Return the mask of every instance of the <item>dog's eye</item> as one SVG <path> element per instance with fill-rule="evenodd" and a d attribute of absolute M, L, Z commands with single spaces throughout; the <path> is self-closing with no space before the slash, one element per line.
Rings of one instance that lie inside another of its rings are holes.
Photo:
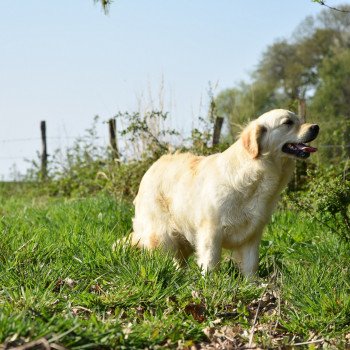
<path fill-rule="evenodd" d="M 294 122 L 290 119 L 286 120 L 284 123 L 283 121 L 283 125 L 287 125 L 290 126 L 294 124 Z"/>

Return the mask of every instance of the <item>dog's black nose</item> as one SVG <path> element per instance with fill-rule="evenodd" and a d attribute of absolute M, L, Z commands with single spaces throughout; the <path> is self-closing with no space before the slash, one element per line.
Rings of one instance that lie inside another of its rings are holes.
<path fill-rule="evenodd" d="M 310 126 L 310 130 L 312 131 L 315 136 L 318 135 L 319 130 L 319 126 L 316 124 L 314 124 Z"/>

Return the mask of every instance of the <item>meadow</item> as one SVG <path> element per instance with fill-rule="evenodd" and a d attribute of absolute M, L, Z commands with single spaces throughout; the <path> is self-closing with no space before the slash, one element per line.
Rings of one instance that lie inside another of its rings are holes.
<path fill-rule="evenodd" d="M 314 220 L 306 212 L 291 210 L 284 206 L 274 214 L 263 238 L 260 254 L 259 278 L 254 282 L 242 279 L 229 254 L 224 254 L 220 269 L 203 278 L 192 257 L 186 269 L 176 269 L 171 257 L 159 252 L 150 253 L 131 248 L 125 244 L 117 244 L 116 249 L 112 250 L 112 243 L 130 233 L 133 208 L 129 202 L 104 193 L 78 198 L 53 197 L 26 194 L 26 188 L 12 192 L 3 191 L 0 200 L 0 349 L 120 349 L 153 349 L 166 348 L 181 349 L 280 348 L 294 347 L 309 348 L 345 348 L 350 346 L 350 244 L 332 231 L 330 226 Z"/>
<path fill-rule="evenodd" d="M 119 112 L 109 121 L 110 146 L 102 145 L 98 132 L 100 120 L 97 115 L 91 127 L 67 148 L 47 151 L 44 143 L 42 153 L 31 161 L 26 174 L 14 174 L 13 179 L 21 183 L 0 183 L 0 350 L 69 349 L 276 349 L 305 348 L 350 349 L 350 108 L 350 44 L 349 5 L 340 5 L 334 12 L 328 9 L 302 22 L 290 39 L 278 39 L 266 48 L 247 81 L 241 81 L 218 93 L 210 82 L 208 93 L 208 113 L 193 121 L 190 133 L 173 129 L 169 113 L 164 110 L 164 91 L 162 85 L 159 95 L 159 106 L 151 99 L 144 109 L 140 102 L 136 112 Z M 306 165 L 299 162 L 294 177 L 264 233 L 260 249 L 259 276 L 253 281 L 243 279 L 228 252 L 223 255 L 220 269 L 203 277 L 192 256 L 186 268 L 176 269 L 171 256 L 158 251 L 152 253 L 132 248 L 123 240 L 131 231 L 133 212 L 132 200 L 136 195 L 141 178 L 151 164 L 163 154 L 176 151 L 207 155 L 224 150 L 236 139 L 244 125 L 257 116 L 275 107 L 293 110 L 309 122 L 319 124 L 321 132 L 314 144 L 319 150 Z M 103 0 L 105 11 L 111 1 Z M 313 0 L 328 7 L 323 1 Z"/>

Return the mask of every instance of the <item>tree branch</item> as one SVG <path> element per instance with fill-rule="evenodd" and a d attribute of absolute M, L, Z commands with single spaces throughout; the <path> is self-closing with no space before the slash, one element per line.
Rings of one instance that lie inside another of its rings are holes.
<path fill-rule="evenodd" d="M 104 14 L 108 14 L 109 8 L 111 4 L 114 1 L 112 0 L 94 0 L 95 3 L 101 3 L 103 10 L 106 13 Z"/>
<path fill-rule="evenodd" d="M 330 6 L 326 4 L 324 0 L 311 0 L 314 2 L 319 3 L 319 4 L 328 8 L 332 10 L 344 13 L 350 13 L 350 11 L 348 10 L 341 9 Z"/>

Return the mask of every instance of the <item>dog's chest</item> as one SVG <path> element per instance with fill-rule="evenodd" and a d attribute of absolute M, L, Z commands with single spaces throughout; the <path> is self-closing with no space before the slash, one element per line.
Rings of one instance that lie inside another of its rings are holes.
<path fill-rule="evenodd" d="M 250 187 L 246 188 L 245 192 L 232 192 L 227 195 L 222 202 L 221 209 L 222 216 L 220 220 L 223 230 L 223 244 L 231 247 L 239 245 L 250 238 L 254 235 L 259 234 L 263 227 L 269 219 L 278 197 L 278 192 L 274 181 L 266 180 L 264 181 L 259 181 Z"/>

